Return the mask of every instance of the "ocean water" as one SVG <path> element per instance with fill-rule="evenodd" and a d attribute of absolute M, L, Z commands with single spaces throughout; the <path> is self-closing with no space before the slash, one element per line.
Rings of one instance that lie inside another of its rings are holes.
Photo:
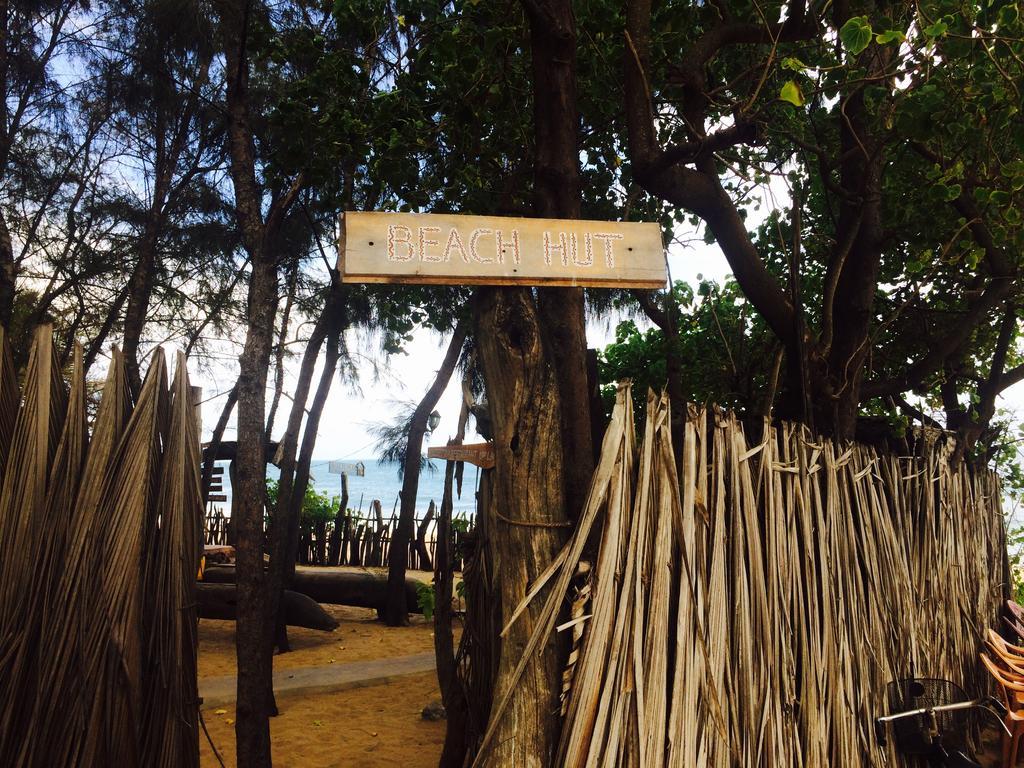
<path fill-rule="evenodd" d="M 402 481 L 398 473 L 398 463 L 381 463 L 375 458 L 360 459 L 346 459 L 344 464 L 349 465 L 361 462 L 365 468 L 365 475 L 361 477 L 352 472 L 348 472 L 349 508 L 367 513 L 373 500 L 380 499 L 385 518 L 389 517 L 398 500 L 402 485 Z M 442 499 L 444 480 L 444 462 L 434 461 L 420 472 L 416 508 L 418 517 L 426 511 L 432 499 L 439 507 Z M 466 513 L 472 515 L 476 509 L 475 493 L 479 480 L 479 468 L 466 463 L 464 473 L 462 498 L 457 497 L 453 486 L 453 514 Z M 311 465 L 311 483 L 316 490 L 332 498 L 341 496 L 341 476 L 328 472 L 330 460 L 314 460 Z M 216 505 L 223 507 L 224 513 L 229 514 L 231 495 L 230 481 L 227 475 L 227 462 L 217 462 L 226 468 L 223 477 L 224 493 L 228 498 L 228 503 Z M 279 470 L 272 465 L 268 465 L 267 479 L 278 479 Z"/>

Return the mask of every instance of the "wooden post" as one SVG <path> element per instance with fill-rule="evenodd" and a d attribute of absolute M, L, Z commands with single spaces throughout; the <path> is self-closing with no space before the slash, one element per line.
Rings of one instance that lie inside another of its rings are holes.
<path fill-rule="evenodd" d="M 433 570 L 433 565 L 427 547 L 425 537 L 428 529 L 435 515 L 435 502 L 431 500 L 426 514 L 418 526 L 415 544 L 418 557 L 418 570 Z"/>

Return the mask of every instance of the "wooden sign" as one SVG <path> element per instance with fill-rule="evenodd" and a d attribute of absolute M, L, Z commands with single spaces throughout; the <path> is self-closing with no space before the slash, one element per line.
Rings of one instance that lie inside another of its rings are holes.
<path fill-rule="evenodd" d="M 474 444 L 443 446 L 432 447 L 428 448 L 428 458 L 467 462 L 488 470 L 496 465 L 493 444 L 489 443 Z"/>
<path fill-rule="evenodd" d="M 329 461 L 328 468 L 328 472 L 334 474 L 353 474 L 360 477 L 365 476 L 365 466 L 363 462 L 355 462 Z"/>
<path fill-rule="evenodd" d="M 660 226 L 654 223 L 612 222 L 376 212 L 348 212 L 342 218 L 342 234 L 339 252 L 339 271 L 343 282 L 384 283 L 527 285 L 645 288 L 664 288 L 667 276 Z"/>

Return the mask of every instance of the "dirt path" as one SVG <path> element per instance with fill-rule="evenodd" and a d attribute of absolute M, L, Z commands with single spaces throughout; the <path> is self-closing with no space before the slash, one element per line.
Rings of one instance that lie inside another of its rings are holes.
<path fill-rule="evenodd" d="M 445 733 L 445 722 L 425 722 L 421 717 L 422 708 L 441 697 L 433 667 L 433 627 L 420 616 L 413 616 L 409 627 L 389 628 L 378 621 L 374 610 L 324 605 L 342 623 L 333 633 L 294 628 L 288 632 L 293 652 L 275 656 L 274 665 L 280 715 L 271 719 L 273 762 L 276 767 L 293 768 L 432 768 L 437 765 Z M 202 712 L 212 739 L 226 766 L 234 766 L 235 674 L 234 622 L 201 620 L 199 631 L 199 685 L 205 701 Z M 205 737 L 201 736 L 201 768 L 218 768 L 218 763 Z"/>

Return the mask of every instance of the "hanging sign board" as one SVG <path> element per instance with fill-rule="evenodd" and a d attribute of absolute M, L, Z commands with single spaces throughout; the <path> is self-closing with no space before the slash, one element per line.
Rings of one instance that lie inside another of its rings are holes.
<path fill-rule="evenodd" d="M 430 447 L 427 454 L 429 459 L 440 459 L 467 462 L 488 470 L 495 466 L 495 457 L 493 443 L 486 443 L 443 446 Z"/>
<path fill-rule="evenodd" d="M 328 472 L 334 474 L 354 474 L 361 477 L 365 475 L 365 465 L 361 462 L 355 462 L 329 461 Z"/>
<path fill-rule="evenodd" d="M 654 223 L 620 222 L 375 212 L 348 212 L 342 218 L 342 234 L 339 252 L 339 271 L 343 282 L 378 283 L 529 285 L 663 289 L 667 279 L 660 226 Z"/>

